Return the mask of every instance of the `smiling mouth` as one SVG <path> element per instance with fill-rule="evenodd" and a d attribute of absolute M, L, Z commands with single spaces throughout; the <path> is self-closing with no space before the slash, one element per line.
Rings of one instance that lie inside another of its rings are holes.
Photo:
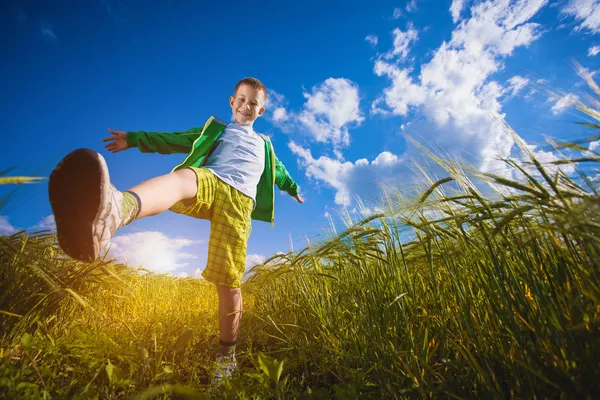
<path fill-rule="evenodd" d="M 252 115 L 250 114 L 246 114 L 238 110 L 238 113 L 242 115 L 248 117 Z"/>

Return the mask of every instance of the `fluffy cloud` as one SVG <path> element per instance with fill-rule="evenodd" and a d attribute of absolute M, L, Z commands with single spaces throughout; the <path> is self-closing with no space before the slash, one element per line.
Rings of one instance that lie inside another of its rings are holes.
<path fill-rule="evenodd" d="M 185 261 L 197 257 L 192 254 L 183 252 L 182 249 L 194 244 L 199 244 L 200 242 L 183 239 L 171 238 L 160 232 L 154 231 L 146 231 L 129 234 L 120 235 L 113 238 L 111 242 L 110 255 L 129 265 L 134 266 L 142 264 L 142 267 L 151 271 L 159 273 L 165 273 L 184 268 L 189 264 Z"/>
<path fill-rule="evenodd" d="M 421 123 L 418 132 L 428 135 L 424 141 L 433 143 L 449 154 L 470 155 L 470 161 L 476 162 L 478 167 L 488 171 L 500 172 L 503 168 L 497 157 L 508 157 L 514 144 L 513 140 L 499 122 L 504 119 L 499 98 L 507 94 L 513 95 L 519 92 L 526 83 L 526 78 L 514 77 L 509 80 L 507 89 L 496 81 L 488 81 L 491 75 L 503 68 L 504 61 L 516 48 L 527 46 L 540 36 L 542 28 L 539 24 L 528 22 L 539 10 L 547 4 L 547 0 L 518 1 L 500 0 L 480 2 L 471 8 L 471 17 L 459 23 L 448 42 L 443 42 L 429 62 L 421 66 L 420 74 L 415 76 L 411 67 L 406 68 L 381 58 L 374 63 L 374 74 L 390 79 L 391 85 L 373 102 L 372 111 L 376 113 L 390 113 L 398 115 L 407 115 L 411 109 L 421 111 L 432 125 Z"/>
<path fill-rule="evenodd" d="M 600 147 L 600 140 L 596 141 L 593 141 L 589 143 L 588 150 L 583 152 L 582 155 L 586 157 L 596 157 L 599 155 Z"/>
<path fill-rule="evenodd" d="M 193 278 L 198 279 L 205 279 L 202 276 L 202 270 L 199 268 L 197 268 L 193 271 L 192 276 Z"/>
<path fill-rule="evenodd" d="M 506 82 L 508 83 L 508 87 L 509 97 L 513 97 L 515 96 L 524 88 L 529 84 L 529 80 L 526 78 L 516 75 L 512 77 Z"/>
<path fill-rule="evenodd" d="M 596 54 L 600 53 L 600 46 L 596 45 L 592 46 L 588 49 L 588 56 L 592 57 L 598 55 Z"/>
<path fill-rule="evenodd" d="M 27 230 L 32 231 L 49 230 L 56 231 L 56 226 L 53 214 L 40 219 L 36 225 L 27 228 Z M 7 216 L 0 215 L 0 235 L 7 235 L 12 234 L 20 230 L 19 228 L 13 226 L 9 221 Z"/>
<path fill-rule="evenodd" d="M 284 107 L 277 107 L 273 112 L 273 116 L 272 118 L 274 122 L 278 123 L 287 121 L 289 118 L 287 111 Z"/>
<path fill-rule="evenodd" d="M 575 28 L 576 31 L 583 30 L 587 30 L 595 34 L 600 33 L 600 0 L 569 0 L 567 4 L 562 8 L 561 12 L 566 15 L 571 16 L 579 23 Z"/>
<path fill-rule="evenodd" d="M 347 127 L 352 124 L 359 124 L 365 119 L 360 115 L 358 86 L 349 80 L 342 78 L 328 78 L 325 82 L 318 86 L 313 87 L 310 93 L 303 93 L 306 100 L 304 108 L 297 117 L 317 142 L 331 142 L 335 145 L 348 145 L 350 141 Z"/>
<path fill-rule="evenodd" d="M 565 173 L 569 174 L 575 171 L 574 165 L 570 164 L 561 165 L 560 167 L 551 163 L 560 160 L 554 153 L 545 151 L 539 148 L 535 145 L 526 145 L 527 149 L 535 159 L 541 163 L 549 174 L 553 175 L 557 172 L 559 168 Z M 521 154 L 521 164 L 530 175 L 536 176 L 540 176 L 540 174 L 534 165 L 531 164 L 531 161 L 527 154 Z"/>
<path fill-rule="evenodd" d="M 578 102 L 579 98 L 575 95 L 570 93 L 566 95 L 555 100 L 555 104 L 551 108 L 551 112 L 556 115 L 562 112 L 569 107 Z"/>
<path fill-rule="evenodd" d="M 335 190 L 335 203 L 342 206 L 348 206 L 355 195 L 364 198 L 370 197 L 379 192 L 380 184 L 392 183 L 405 180 L 408 175 L 408 169 L 402 162 L 401 158 L 389 152 L 382 152 L 372 161 L 363 158 L 353 162 L 339 160 L 324 156 L 315 159 L 309 150 L 302 147 L 291 141 L 288 146 L 292 152 L 297 155 L 306 172 L 306 176 Z"/>
<path fill-rule="evenodd" d="M 392 19 L 396 20 L 402 17 L 403 16 L 401 8 L 395 8 L 393 12 Z"/>
<path fill-rule="evenodd" d="M 365 37 L 365 40 L 371 44 L 371 45 L 376 46 L 378 43 L 378 37 L 379 36 L 370 34 Z"/>
<path fill-rule="evenodd" d="M 383 56 L 387 59 L 391 59 L 398 56 L 400 60 L 405 60 L 408 55 L 410 45 L 418 39 L 418 32 L 414 29 L 412 24 L 408 24 L 408 28 L 405 32 L 397 28 L 393 32 L 394 39 L 393 42 L 393 48 Z"/>
<path fill-rule="evenodd" d="M 417 6 L 417 1 L 415 0 L 411 0 L 406 4 L 405 9 L 408 13 L 416 11 L 418 9 Z"/>
<path fill-rule="evenodd" d="M 454 23 L 455 23 L 459 20 L 461 12 L 465 6 L 465 4 L 464 0 L 452 0 L 452 2 L 449 10 L 451 14 Z"/>
<path fill-rule="evenodd" d="M 256 254 L 248 254 L 246 258 L 246 271 L 258 264 L 259 264 L 263 263 L 266 259 L 266 257 L 262 255 Z"/>
<path fill-rule="evenodd" d="M 286 132 L 304 132 L 313 140 L 320 143 L 330 143 L 337 149 L 347 146 L 350 142 L 349 127 L 360 125 L 364 119 L 360 110 L 360 101 L 358 85 L 345 78 L 329 78 L 322 83 L 313 87 L 310 91 L 304 92 L 305 103 L 300 111 L 289 111 L 283 106 L 285 99 L 280 95 L 275 96 L 272 107 L 275 110 L 269 118 L 276 125 Z"/>
<path fill-rule="evenodd" d="M 18 230 L 9 222 L 8 217 L 1 215 L 0 215 L 0 235 L 9 235 L 14 233 Z"/>
<path fill-rule="evenodd" d="M 36 225 L 29 229 L 40 230 L 47 230 L 56 231 L 56 224 L 55 220 L 54 215 L 51 214 L 41 219 Z"/>
<path fill-rule="evenodd" d="M 268 94 L 267 107 L 266 105 L 265 117 L 275 124 L 282 124 L 287 122 L 291 118 L 285 106 L 285 97 L 271 89 L 267 89 Z"/>

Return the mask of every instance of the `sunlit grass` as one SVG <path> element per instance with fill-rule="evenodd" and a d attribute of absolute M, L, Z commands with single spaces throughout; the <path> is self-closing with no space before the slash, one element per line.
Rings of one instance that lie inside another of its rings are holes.
<path fill-rule="evenodd" d="M 597 168 L 598 154 L 589 150 L 589 143 L 600 139 L 595 122 L 587 122 L 591 137 L 571 143 L 552 143 L 565 157 L 547 166 L 538 161 L 511 130 L 505 127 L 529 157 L 528 161 L 504 160 L 511 176 L 474 171 L 453 161 L 429 154 L 446 171 L 443 177 L 423 176 L 426 186 L 418 196 L 407 197 L 400 190 L 389 191 L 379 206 L 381 212 L 356 221 L 344 214 L 346 228 L 341 232 L 333 223 L 330 238 L 295 252 L 276 255 L 255 269 L 243 288 L 245 308 L 238 355 L 240 373 L 216 391 L 210 389 L 209 380 L 218 334 L 215 290 L 208 283 L 195 279 L 152 274 L 113 264 L 108 259 L 88 265 L 67 260 L 57 248 L 54 237 L 46 233 L 0 237 L 0 324 L 3 334 L 0 346 L 0 395 L 20 398 L 79 397 L 126 398 L 142 393 L 164 397 L 289 398 L 593 398 L 600 390 L 596 371 L 600 355 L 600 201 L 595 180 L 585 172 Z M 597 122 L 597 102 L 576 107 Z M 568 164 L 577 167 L 570 176 L 555 167 Z"/>

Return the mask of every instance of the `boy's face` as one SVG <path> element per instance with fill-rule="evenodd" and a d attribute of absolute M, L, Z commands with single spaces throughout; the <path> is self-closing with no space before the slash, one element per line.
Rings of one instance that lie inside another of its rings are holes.
<path fill-rule="evenodd" d="M 264 105 L 265 101 L 264 94 L 261 90 L 253 88 L 252 86 L 245 84 L 241 84 L 234 96 L 230 96 L 230 104 L 234 117 L 235 123 L 251 126 L 256 119 L 264 113 Z"/>

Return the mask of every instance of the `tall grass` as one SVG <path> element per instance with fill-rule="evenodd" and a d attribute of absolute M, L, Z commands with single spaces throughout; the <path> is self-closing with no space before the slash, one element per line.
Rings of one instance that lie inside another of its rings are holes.
<path fill-rule="evenodd" d="M 526 165 L 513 160 L 504 161 L 513 173 L 513 178 L 466 169 L 431 155 L 449 173 L 416 199 L 405 198 L 399 192 L 387 199 L 388 211 L 361 221 L 324 244 L 277 257 L 258 269 L 247 287 L 257 299 L 252 317 L 269 348 L 289 359 L 288 371 L 304 387 L 328 387 L 339 398 L 422 397 L 487 397 L 500 398 L 592 397 L 600 392 L 596 371 L 600 356 L 600 199 L 592 181 L 583 174 L 573 179 L 551 165 L 541 164 L 514 132 L 506 128 L 530 159 Z M 589 154 L 587 143 L 600 139 L 597 135 L 575 145 L 571 143 L 554 144 L 558 147 L 586 151 L 586 155 L 555 161 L 555 165 L 599 162 L 598 154 Z M 473 181 L 489 183 L 498 193 L 486 199 Z M 579 104 L 575 106 L 598 120 L 598 113 Z"/>
<path fill-rule="evenodd" d="M 587 122 L 592 137 L 577 142 L 552 144 L 569 156 L 544 166 L 507 126 L 529 161 L 504 160 L 510 175 L 485 173 L 430 155 L 447 173 L 440 179 L 423 177 L 428 187 L 413 199 L 396 190 L 384 199 L 381 212 L 349 223 L 344 232 L 333 231 L 330 238 L 292 253 L 276 255 L 253 270 L 252 277 L 243 285 L 245 312 L 238 351 L 239 374 L 212 392 L 209 383 L 217 335 L 215 291 L 205 282 L 137 271 L 102 260 L 89 265 L 66 260 L 50 234 L 0 236 L 0 325 L 3 333 L 0 345 L 0 396 L 19 398 L 128 398 L 141 393 L 162 397 L 271 398 L 596 398 L 600 390 L 596 371 L 600 357 L 600 200 L 595 181 L 583 171 L 593 170 L 600 156 L 589 149 L 589 142 L 600 140 L 595 122 Z M 600 117 L 593 104 L 573 104 L 596 121 Z M 555 167 L 568 164 L 577 168 L 570 176 Z M 486 195 L 485 184 L 496 191 Z"/>

